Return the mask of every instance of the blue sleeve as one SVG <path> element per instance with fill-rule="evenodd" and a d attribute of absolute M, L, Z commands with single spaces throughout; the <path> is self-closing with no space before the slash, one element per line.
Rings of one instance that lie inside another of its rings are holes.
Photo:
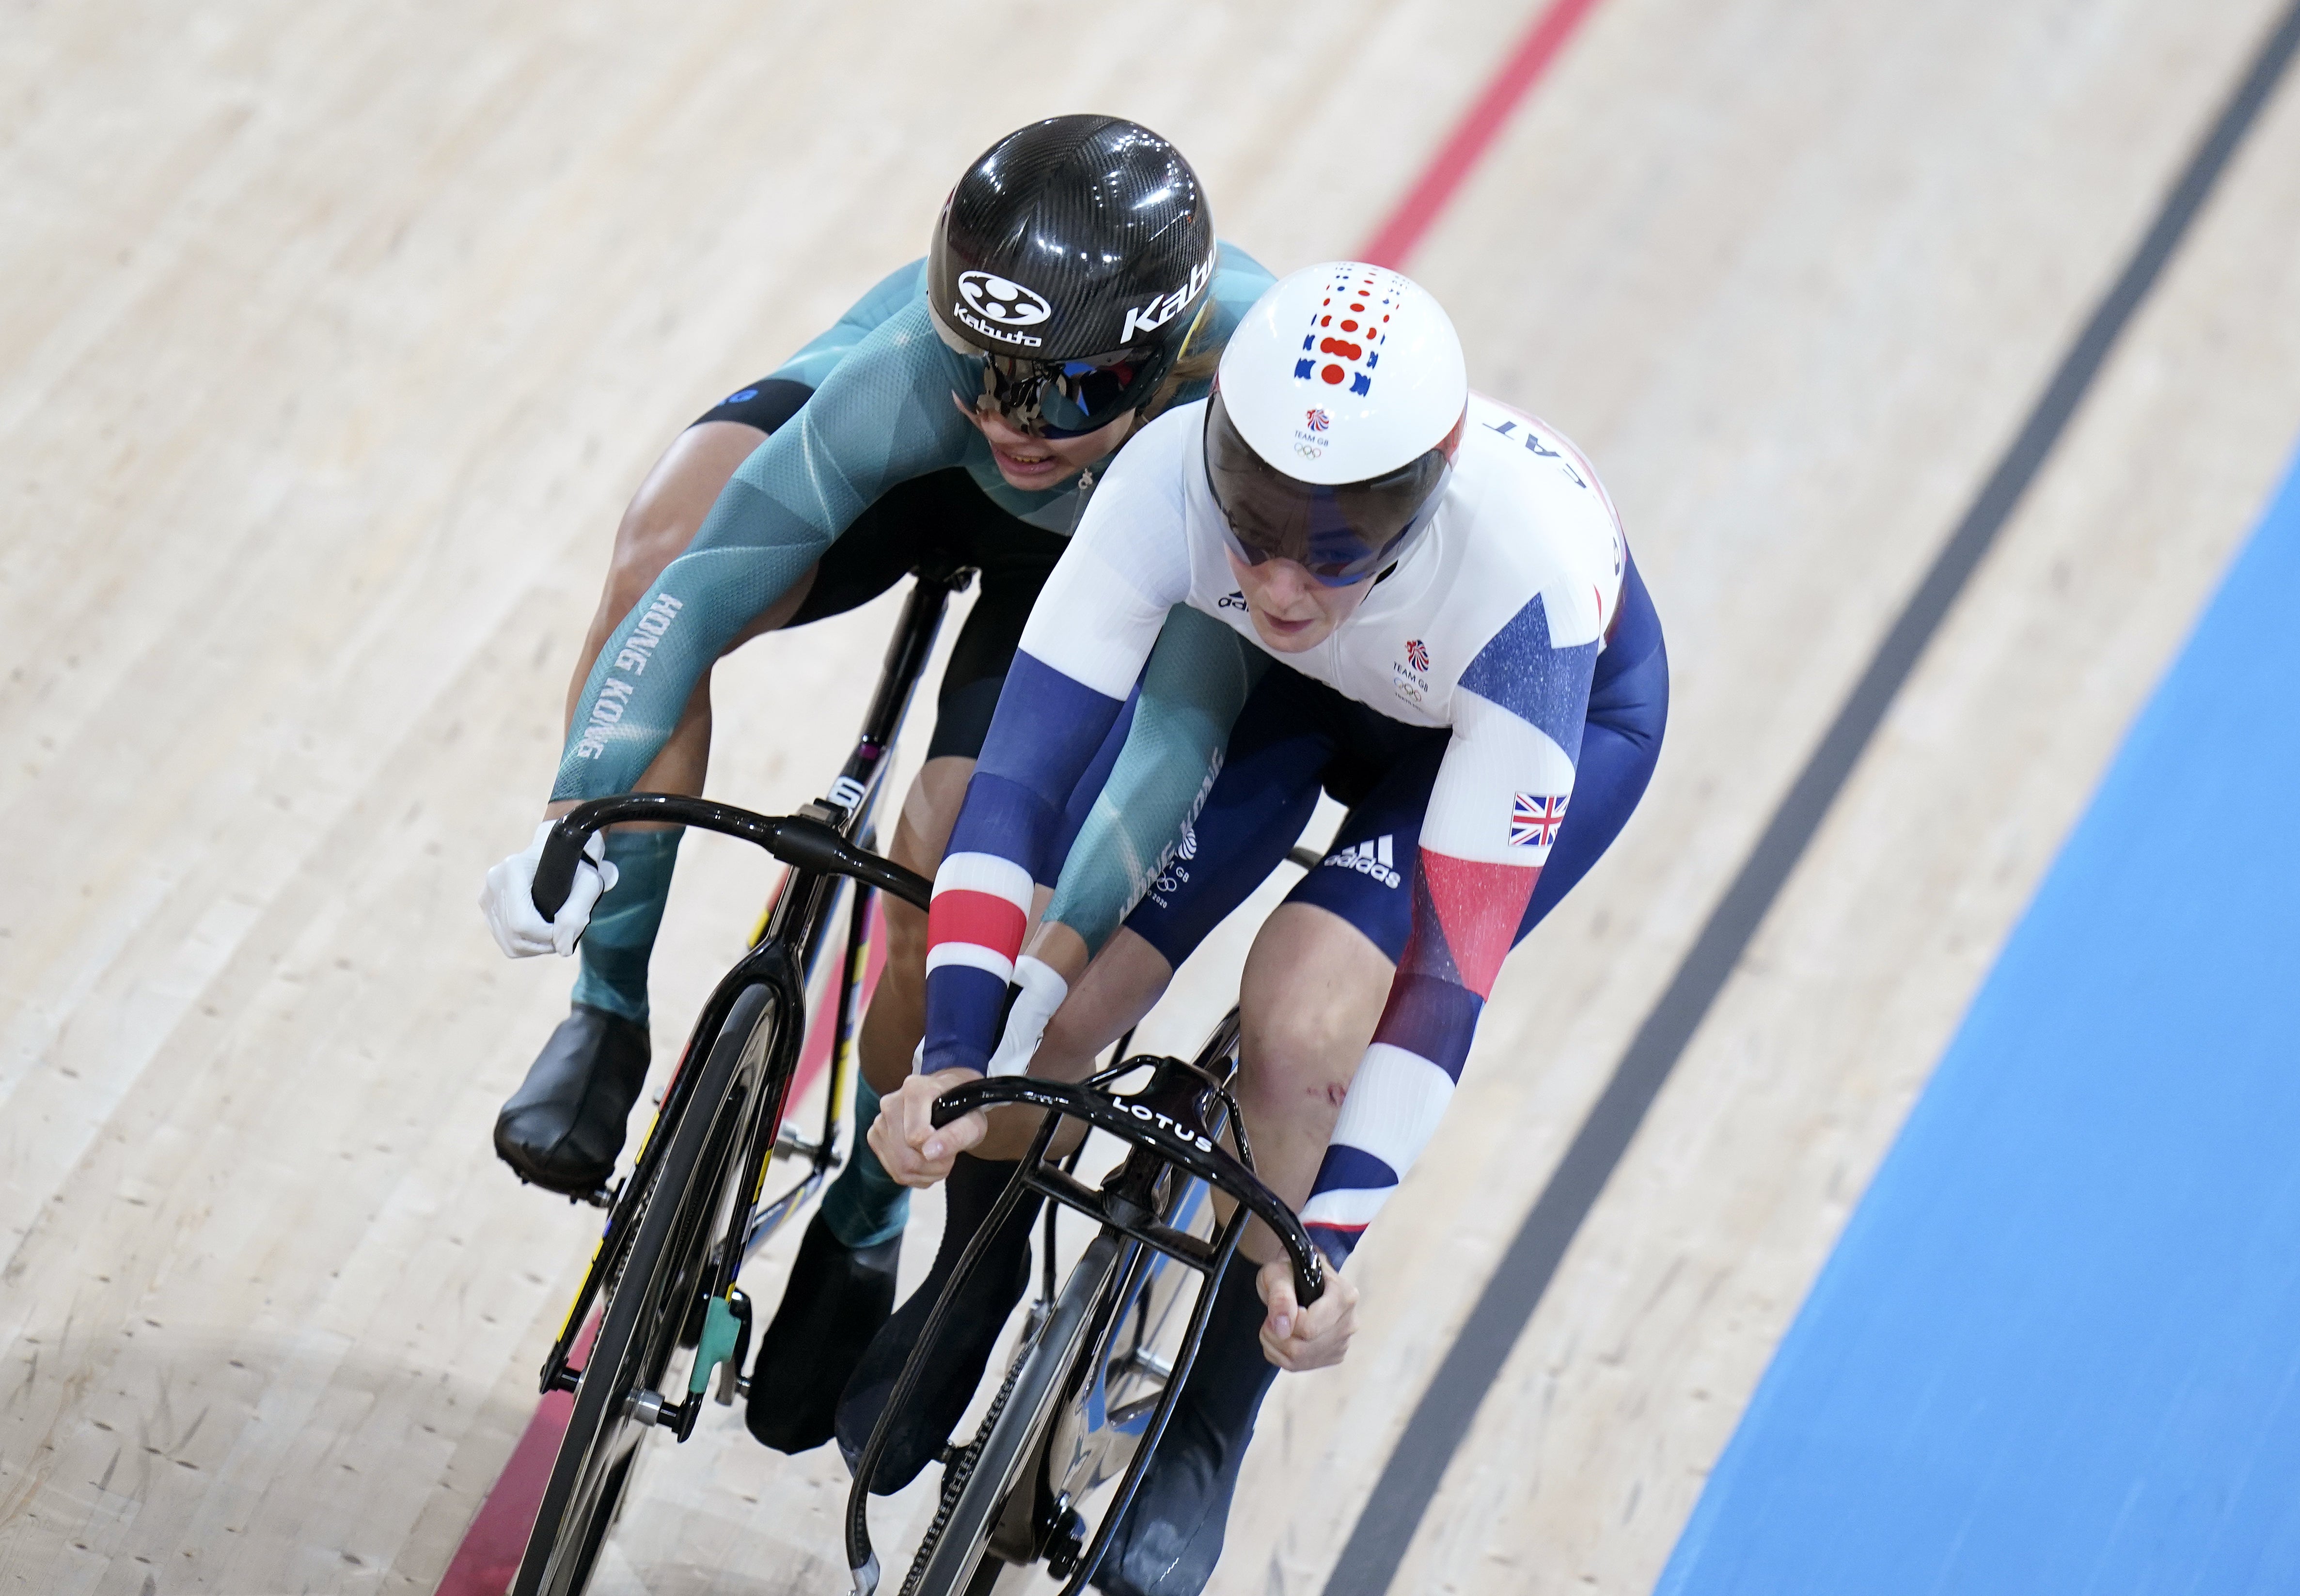
<path fill-rule="evenodd" d="M 1119 717 L 1124 700 L 1104 694 L 1023 652 L 1017 652 L 937 878 L 929 912 L 926 983 L 927 1008 L 922 1067 L 928 1072 L 955 1067 L 983 1070 L 994 1043 L 1008 983 L 1027 930 L 1036 882 L 1051 875 L 1068 801 Z"/>

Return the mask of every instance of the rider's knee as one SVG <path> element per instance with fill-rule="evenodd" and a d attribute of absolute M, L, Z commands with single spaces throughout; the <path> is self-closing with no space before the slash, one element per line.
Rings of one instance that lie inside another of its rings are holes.
<path fill-rule="evenodd" d="M 921 767 L 905 795 L 892 857 L 930 878 L 938 869 L 966 793 L 976 762 L 971 758 L 943 754 L 928 760 Z"/>
<path fill-rule="evenodd" d="M 943 845 L 972 761 L 942 759 L 928 761 L 909 791 L 888 853 L 893 861 L 931 880 L 938 868 Z M 922 980 L 929 937 L 929 921 L 926 912 L 891 896 L 881 897 L 889 969 L 901 968 L 907 978 Z"/>
<path fill-rule="evenodd" d="M 1033 1073 L 1051 1074 L 1060 1078 L 1071 1078 L 1082 1072 L 1082 1066 L 1088 1064 L 1111 1040 L 1100 1033 L 1104 1029 L 1098 1016 L 1081 1013 L 1082 1005 L 1065 1005 L 1048 1022 L 1040 1042 Z"/>
<path fill-rule="evenodd" d="M 888 962 L 922 965 L 927 948 L 929 923 L 927 914 L 908 903 L 885 895 L 881 900 Z"/>
<path fill-rule="evenodd" d="M 1282 1111 L 1304 1108 L 1329 1114 L 1338 1111 L 1366 1042 L 1354 1018 L 1313 1002 L 1272 1003 L 1246 1018 L 1242 1041 L 1245 1065 L 1240 1084 L 1243 1095 L 1263 1109 Z"/>

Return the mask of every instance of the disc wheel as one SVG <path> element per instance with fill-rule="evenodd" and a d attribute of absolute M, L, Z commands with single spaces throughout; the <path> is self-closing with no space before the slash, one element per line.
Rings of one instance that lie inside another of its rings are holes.
<path fill-rule="evenodd" d="M 574 1404 L 510 1596 L 579 1596 L 586 1588 L 630 1480 L 638 1446 L 657 1421 L 635 1401 L 642 1393 L 662 1394 L 662 1384 L 702 1288 L 713 1238 L 723 1227 L 735 1198 L 737 1146 L 749 1096 L 761 1082 L 776 1029 L 773 998 L 762 985 L 739 995 L 675 1122 L 656 1129 L 668 1139 L 654 1180 L 623 1228 L 630 1239 L 606 1282 L 601 1324 L 574 1393 Z"/>
<path fill-rule="evenodd" d="M 1035 1491 L 1031 1466 L 1062 1402 L 1076 1382 L 1086 1342 L 1099 1315 L 1096 1311 L 1120 1266 L 1125 1244 L 1114 1233 L 1097 1235 L 1070 1276 L 1055 1305 L 1020 1358 L 976 1439 L 946 1471 L 942 1501 L 916 1556 L 900 1596 L 980 1596 L 996 1579 L 1000 1566 L 987 1556 L 991 1536 L 1009 1496 L 1017 1489 Z"/>
<path fill-rule="evenodd" d="M 1129 1467 L 1164 1389 L 1191 1318 L 1197 1275 L 1179 1262 L 1139 1254 L 1118 1301 L 1119 1312 L 1095 1350 L 1092 1376 L 1062 1405 L 1046 1446 L 1045 1495 L 1048 1500 L 1065 1495 L 1076 1503 Z M 1162 1209 L 1165 1222 L 1204 1241 L 1211 1239 L 1215 1226 L 1213 1207 L 1202 1184 L 1177 1182 L 1179 1190 Z M 1101 1401 L 1090 1401 L 1098 1384 Z"/>

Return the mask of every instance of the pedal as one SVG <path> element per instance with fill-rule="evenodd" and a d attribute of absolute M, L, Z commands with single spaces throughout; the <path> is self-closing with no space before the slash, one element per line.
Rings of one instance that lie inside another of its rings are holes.
<path fill-rule="evenodd" d="M 807 1138 L 787 1126 L 778 1134 L 772 1151 L 777 1157 L 802 1158 L 812 1161 L 818 1159 L 822 1151 L 821 1143 Z"/>
<path fill-rule="evenodd" d="M 579 1201 L 602 1209 L 611 1209 L 618 1198 L 623 1183 L 619 1179 L 610 1185 L 604 1185 L 588 1193 L 579 1196 L 570 1195 L 571 1203 Z"/>
<path fill-rule="evenodd" d="M 946 1467 L 955 1466 L 962 1458 L 966 1450 L 954 1442 L 946 1442 L 936 1454 L 936 1462 Z"/>

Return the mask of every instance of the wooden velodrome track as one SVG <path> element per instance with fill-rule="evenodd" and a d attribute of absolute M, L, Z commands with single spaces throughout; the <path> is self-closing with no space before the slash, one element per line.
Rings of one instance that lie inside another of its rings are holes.
<path fill-rule="evenodd" d="M 595 1217 L 519 1187 L 488 1152 L 491 1116 L 566 999 L 567 967 L 501 960 L 471 905 L 485 866 L 525 840 L 556 757 L 561 693 L 621 503 L 678 427 L 824 324 L 868 281 L 918 252 L 954 173 L 1009 126 L 1065 109 L 1117 110 L 1174 137 L 1208 179 L 1221 229 L 1279 270 L 1361 246 L 1531 21 L 1531 6 L 1346 0 L 1327 7 L 623 4 L 310 7 L 258 0 L 229 10 L 12 6 L 0 37 L 0 1586 L 47 1593 L 432 1589 L 534 1408 L 534 1369 L 587 1254 Z M 1248 1464 L 1218 1592 L 1319 1591 L 1452 1334 L 1708 909 L 2257 45 L 2273 6 L 2065 0 L 1898 5 L 1603 0 L 1406 262 L 1453 311 L 1480 387 L 1550 417 L 1592 453 L 1621 509 L 1669 631 L 1676 696 L 1662 774 L 1616 852 L 1508 968 L 1442 1136 L 1359 1255 L 1364 1329 L 1342 1371 L 1281 1381 Z M 1779 1336 L 2027 894 L 2279 469 L 2300 409 L 2300 103 L 2275 97 L 1904 692 L 1621 1164 L 1482 1408 L 1397 1575 L 1398 1591 L 1646 1591 Z M 838 1591 L 837 1459 L 766 1455 L 727 1417 L 653 1459 L 603 1589 Z M 800 802 L 836 769 L 889 623 L 886 604 L 750 650 L 721 672 L 715 792 L 770 810 Z M 694 841 L 656 961 L 659 1060 L 745 933 L 769 871 L 734 844 Z M 1172 1034 L 1202 1024 L 1226 974 L 1219 947 L 1195 964 Z"/>

